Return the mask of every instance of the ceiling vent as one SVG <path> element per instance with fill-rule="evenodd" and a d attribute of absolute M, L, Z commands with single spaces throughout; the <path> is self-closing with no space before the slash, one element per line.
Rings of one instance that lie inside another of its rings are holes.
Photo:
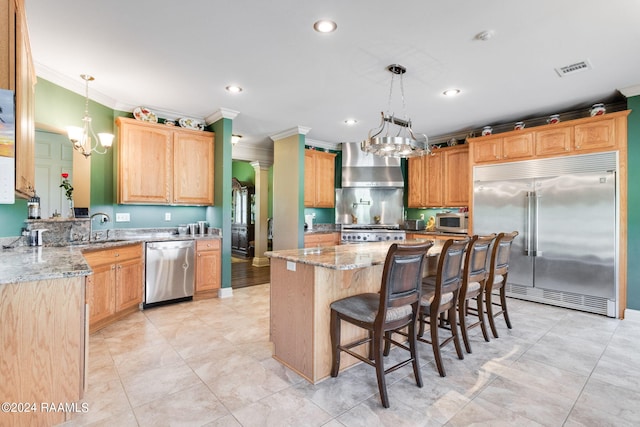
<path fill-rule="evenodd" d="M 562 77 L 584 71 L 592 69 L 591 63 L 588 60 L 561 67 L 555 69 L 559 76 Z"/>

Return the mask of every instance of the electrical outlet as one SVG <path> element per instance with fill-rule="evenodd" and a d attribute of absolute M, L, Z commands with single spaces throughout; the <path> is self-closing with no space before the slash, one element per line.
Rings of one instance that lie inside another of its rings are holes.
<path fill-rule="evenodd" d="M 424 213 L 420 214 L 420 219 L 423 220 L 424 220 L 424 214 L 422 214 Z"/>
<path fill-rule="evenodd" d="M 116 213 L 116 222 L 129 222 L 130 220 L 130 213 Z"/>
<path fill-rule="evenodd" d="M 165 213 L 165 221 L 171 221 L 171 214 L 172 213 L 169 212 Z"/>

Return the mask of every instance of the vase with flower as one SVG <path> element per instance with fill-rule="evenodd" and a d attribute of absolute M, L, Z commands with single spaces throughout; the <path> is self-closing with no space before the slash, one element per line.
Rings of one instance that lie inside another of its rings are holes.
<path fill-rule="evenodd" d="M 69 213 L 69 218 L 75 218 L 74 212 L 73 199 L 73 192 L 74 188 L 68 179 L 69 175 L 68 173 L 62 173 L 61 175 L 63 179 L 61 184 L 59 187 L 64 189 L 66 198 L 67 198 L 69 205 L 70 212 Z"/>

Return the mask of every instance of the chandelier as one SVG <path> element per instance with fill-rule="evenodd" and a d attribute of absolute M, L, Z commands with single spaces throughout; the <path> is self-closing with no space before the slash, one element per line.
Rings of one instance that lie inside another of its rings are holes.
<path fill-rule="evenodd" d="M 393 157 L 402 158 L 420 156 L 431 153 L 427 136 L 423 134 L 415 135 L 411 126 L 411 120 L 406 117 L 403 81 L 403 75 L 407 72 L 404 66 L 396 64 L 391 64 L 386 69 L 392 73 L 389 97 L 389 104 L 387 113 L 381 112 L 381 121 L 379 126 L 370 130 L 367 139 L 361 143 L 361 149 L 366 152 L 385 157 Z M 394 80 L 396 75 L 400 75 L 400 87 L 402 99 L 403 118 L 396 117 L 393 113 L 389 113 L 393 92 Z"/>
<path fill-rule="evenodd" d="M 80 76 L 85 82 L 85 109 L 82 127 L 68 126 L 67 129 L 68 137 L 74 148 L 87 158 L 94 152 L 101 154 L 106 154 L 108 148 L 112 146 L 114 135 L 109 133 L 98 133 L 96 137 L 91 124 L 92 119 L 89 115 L 89 97 L 88 92 L 89 82 L 94 80 L 93 76 L 83 74 Z M 92 147 L 92 139 L 97 142 Z"/>

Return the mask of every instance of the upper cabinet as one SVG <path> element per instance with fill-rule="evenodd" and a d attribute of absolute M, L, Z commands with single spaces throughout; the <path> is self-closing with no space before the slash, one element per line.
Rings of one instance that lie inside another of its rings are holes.
<path fill-rule="evenodd" d="M 435 207 L 459 207 L 468 205 L 469 189 L 469 162 L 468 146 L 462 145 L 457 147 L 435 149 L 432 155 L 410 158 L 408 164 L 408 207 L 412 208 Z"/>
<path fill-rule="evenodd" d="M 335 154 L 314 150 L 305 150 L 304 175 L 304 207 L 331 208 L 335 207 Z"/>
<path fill-rule="evenodd" d="M 19 197 L 28 198 L 34 195 L 35 172 L 34 159 L 35 129 L 34 112 L 36 75 L 31 55 L 25 10 L 23 0 L 10 0 L 2 3 L 0 11 L 0 20 L 2 24 L 0 39 L 0 88 L 8 89 L 14 91 L 16 100 L 15 111 L 15 177 L 16 193 Z"/>
<path fill-rule="evenodd" d="M 554 124 L 545 125 L 523 130 L 516 130 L 495 135 L 478 137 L 470 139 L 472 159 L 470 164 L 499 163 L 521 160 L 580 154 L 620 149 L 620 143 L 625 139 L 620 137 L 626 134 L 626 117 L 629 111 L 620 111 L 599 116 L 583 118 Z"/>
<path fill-rule="evenodd" d="M 214 197 L 214 134 L 210 132 L 191 130 L 144 122 L 126 118 L 119 118 L 115 121 L 119 127 L 117 152 L 118 176 L 118 204 L 149 204 L 213 205 Z"/>

